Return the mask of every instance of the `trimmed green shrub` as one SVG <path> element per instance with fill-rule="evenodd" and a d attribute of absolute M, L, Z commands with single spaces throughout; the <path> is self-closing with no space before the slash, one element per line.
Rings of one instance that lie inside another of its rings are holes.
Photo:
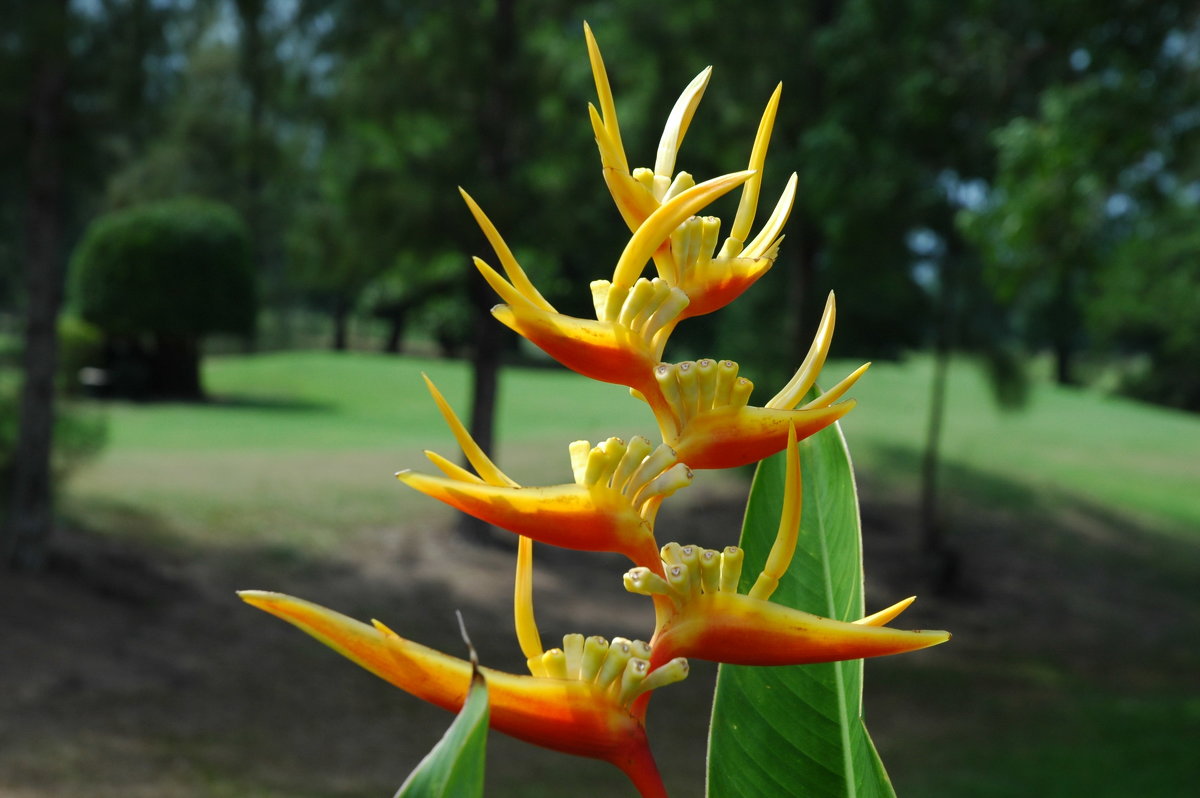
<path fill-rule="evenodd" d="M 137 206 L 100 217 L 88 229 L 71 262 L 70 292 L 73 306 L 81 318 L 105 333 L 108 366 L 116 374 L 136 372 L 144 376 L 126 385 L 114 384 L 116 393 L 179 396 L 199 396 L 199 342 L 209 333 L 251 334 L 256 317 L 256 295 L 247 228 L 231 207 L 207 200 L 184 198 Z"/>

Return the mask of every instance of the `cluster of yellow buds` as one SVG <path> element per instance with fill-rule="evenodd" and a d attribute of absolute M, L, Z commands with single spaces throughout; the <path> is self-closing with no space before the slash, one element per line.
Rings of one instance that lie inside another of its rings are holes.
<path fill-rule="evenodd" d="M 810 352 L 789 382 L 762 407 L 749 404 L 753 385 L 732 361 L 707 359 L 670 364 L 662 360 L 667 340 L 681 319 L 716 311 L 737 297 L 772 267 L 796 191 L 794 173 L 764 227 L 750 238 L 780 88 L 775 90 L 761 119 L 747 169 L 698 183 L 687 172 L 674 173 L 677 152 L 711 74 L 707 68 L 688 85 L 669 115 L 653 169 L 628 167 L 605 66 L 591 31 L 584 27 L 600 108 L 588 106 L 607 185 L 632 234 L 609 279 L 591 283 L 595 320 L 562 315 L 538 292 L 486 214 L 464 191 L 464 199 L 494 249 L 504 276 L 477 257 L 475 265 L 504 302 L 492 314 L 566 367 L 593 379 L 626 386 L 653 411 L 662 439 L 658 445 L 643 437 L 574 442 L 568 447 L 574 482 L 546 487 L 523 487 L 501 471 L 479 447 L 431 380 L 426 384 L 474 472 L 427 451 L 441 477 L 402 471 L 397 478 L 415 489 L 519 536 L 514 597 L 515 630 L 531 675 L 514 675 L 482 668 L 488 683 L 492 727 L 537 745 L 612 762 L 624 771 L 644 797 L 666 794 L 647 742 L 644 722 L 651 691 L 685 678 L 690 657 L 725 663 L 772 665 L 826 662 L 912 651 L 945 641 L 946 632 L 896 630 L 884 626 L 911 603 L 911 598 L 854 623 L 822 618 L 769 601 L 794 554 L 801 519 L 799 440 L 832 424 L 854 406 L 852 401 L 838 402 L 865 370 L 865 365 L 807 404 L 797 407 L 816 382 L 832 338 L 836 306 L 831 294 Z M 720 552 L 676 543 L 657 545 L 654 525 L 661 502 L 693 481 L 693 469 L 721 469 L 751 463 L 786 449 L 785 495 L 777 537 L 762 572 L 747 593 L 740 593 L 743 552 L 733 545 Z M 635 565 L 623 576 L 626 589 L 654 600 L 655 626 L 649 642 L 566 635 L 561 648 L 543 650 L 532 610 L 532 542 L 575 549 L 620 552 Z M 378 622 L 368 626 L 314 604 L 280 594 L 246 590 L 243 599 L 294 624 L 374 673 L 422 699 L 456 711 L 465 700 L 470 680 L 470 663 L 407 641 Z M 728 238 L 718 247 L 720 220 L 696 215 L 712 201 L 740 185 L 743 193 Z M 652 260 L 659 276 L 646 280 L 641 272 Z"/>

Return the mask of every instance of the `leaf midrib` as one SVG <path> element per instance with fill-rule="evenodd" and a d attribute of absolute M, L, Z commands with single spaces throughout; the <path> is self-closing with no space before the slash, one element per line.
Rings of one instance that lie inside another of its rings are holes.
<path fill-rule="evenodd" d="M 842 662 L 833 663 L 839 719 L 839 734 L 841 741 L 842 776 L 846 787 L 846 793 L 849 798 L 857 798 L 857 786 L 853 774 L 853 765 L 850 741 L 848 709 L 846 703 L 846 688 Z M 826 524 L 822 503 L 818 500 L 815 504 L 815 516 L 822 556 L 821 560 L 826 606 L 825 617 L 836 618 L 836 608 L 833 593 Z M 840 440 L 840 430 L 835 423 L 834 429 L 838 431 Z M 844 441 L 838 441 L 844 445 Z"/>

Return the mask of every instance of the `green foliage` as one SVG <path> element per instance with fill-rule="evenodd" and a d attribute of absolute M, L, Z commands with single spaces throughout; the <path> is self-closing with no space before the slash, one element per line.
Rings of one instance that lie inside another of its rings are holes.
<path fill-rule="evenodd" d="M 194 338 L 216 332 L 248 334 L 254 327 L 256 301 L 246 228 L 232 209 L 217 203 L 196 199 L 182 199 L 144 205 L 108 214 L 93 222 L 71 260 L 71 294 L 81 317 L 111 335 L 161 334 Z"/>
<path fill-rule="evenodd" d="M 1125 376 L 1123 388 L 1130 395 L 1171 406 L 1200 412 L 1200 373 L 1195 366 L 1200 360 L 1200 208 L 1194 202 L 1175 204 L 1158 224 L 1143 224 L 1116 252 L 1100 276 L 1099 297 L 1089 310 L 1092 324 L 1104 339 L 1126 355 L 1141 355 L 1133 370 Z"/>
<path fill-rule="evenodd" d="M 94 409 L 72 404 L 60 405 L 55 421 L 54 436 L 54 447 L 51 458 L 51 471 L 54 478 L 60 481 L 68 477 L 80 467 L 96 458 L 108 446 L 109 428 L 107 418 Z M 14 383 L 4 380 L 0 384 L 0 507 L 8 501 L 8 478 L 18 433 L 19 397 Z"/>
<path fill-rule="evenodd" d="M 418 765 L 398 791 L 395 798 L 480 798 L 483 794 L 485 755 L 489 714 L 488 691 L 485 678 L 475 665 L 472 672 L 472 683 L 465 702 L 457 717 L 441 740 Z"/>
<path fill-rule="evenodd" d="M 69 394 L 78 392 L 82 386 L 80 380 L 80 371 L 85 368 L 102 366 L 104 361 L 103 350 L 104 337 L 101 331 L 94 326 L 73 315 L 65 315 L 60 317 L 58 325 L 59 347 L 59 390 Z"/>
<path fill-rule="evenodd" d="M 710 733 L 708 792 L 709 798 L 742 798 L 789 793 L 821 798 L 894 797 L 894 791 L 862 721 L 862 659 L 823 664 L 768 668 L 720 665 Z M 855 482 L 844 440 L 837 424 L 800 443 L 804 501 L 800 536 L 794 560 L 770 600 L 828 618 L 852 622 L 864 616 L 861 538 Z M 765 564 L 777 531 L 784 493 L 785 454 L 779 454 L 760 463 L 753 482 L 740 544 L 746 553 L 740 590 L 747 591 Z"/>

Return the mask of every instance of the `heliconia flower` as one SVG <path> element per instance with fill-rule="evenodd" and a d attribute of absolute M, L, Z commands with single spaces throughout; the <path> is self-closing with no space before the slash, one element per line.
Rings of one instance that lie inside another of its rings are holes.
<path fill-rule="evenodd" d="M 650 397 L 658 391 L 651 371 L 660 360 L 668 336 L 690 301 L 685 292 L 659 277 L 648 280 L 638 276 L 657 249 L 694 213 L 753 176 L 753 172 L 743 171 L 715 178 L 682 191 L 652 212 L 631 237 L 617 263 L 612 281 L 597 280 L 591 284 L 596 320 L 582 319 L 561 314 L 537 291 L 489 218 L 464 190 L 463 197 L 496 253 L 507 279 L 477 257 L 474 264 L 505 303 L 491 309 L 496 318 L 568 368 L 595 380 L 629 386 Z"/>
<path fill-rule="evenodd" d="M 530 642 L 527 629 L 524 644 L 535 674 L 527 677 L 481 667 L 488 685 L 491 727 L 508 735 L 557 751 L 609 761 L 623 770 L 645 798 L 663 798 L 666 794 L 644 730 L 644 699 L 637 713 L 630 706 L 646 692 L 687 677 L 687 660 L 675 660 L 655 669 L 648 666 L 649 649 L 645 642 L 566 635 L 563 648 L 541 652 L 540 641 Z M 260 591 L 241 591 L 241 599 L 292 624 L 378 676 L 413 695 L 455 713 L 465 701 L 471 678 L 471 663 L 405 639 L 376 620 L 370 626 L 315 604 L 283 594 Z M 529 561 L 528 539 L 524 539 L 524 558 Z M 532 623 L 531 611 L 517 614 Z"/>
<path fill-rule="evenodd" d="M 753 665 L 805 664 L 872 657 L 917 650 L 945 642 L 951 636 L 945 631 L 901 631 L 884 626 L 914 601 L 910 597 L 882 611 L 853 622 L 833 620 L 770 602 L 769 598 L 791 562 L 798 537 L 801 508 L 800 471 L 795 432 L 789 433 L 785 496 L 778 533 L 762 573 L 747 593 L 738 593 L 744 554 L 738 546 L 727 547 L 723 552 L 671 543 L 662 548 L 665 578 L 644 567 L 633 568 L 623 577 L 627 591 L 671 600 L 672 608 L 659 616 L 652 645 L 651 666 L 680 656 L 726 663 Z"/>
<path fill-rule="evenodd" d="M 577 441 L 569 446 L 575 483 L 544 487 L 522 487 L 502 473 L 477 444 L 429 378 L 424 379 L 446 421 L 478 476 L 429 451 L 427 455 L 446 474 L 442 477 L 403 471 L 395 475 L 405 484 L 487 522 L 544 543 L 578 550 L 618 552 L 661 574 L 661 562 L 653 533 L 654 518 L 663 499 L 691 482 L 692 473 L 665 444 L 655 447 L 645 437 L 635 436 L 628 443 L 613 437 L 593 447 L 586 441 Z"/>
<path fill-rule="evenodd" d="M 747 168 L 755 173 L 745 184 L 730 233 L 717 251 L 720 223 L 716 217 L 691 218 L 672 234 L 668 245 L 658 248 L 653 258 L 660 277 L 685 292 L 691 301 L 679 319 L 710 313 L 731 302 L 773 266 L 783 227 L 795 198 L 797 178 L 793 172 L 771 216 L 758 234 L 750 239 L 762 181 L 762 172 L 781 93 L 781 85 L 775 89 L 761 118 Z M 705 69 L 687 86 L 670 113 L 661 138 L 653 170 L 642 167 L 631 170 L 622 143 L 613 97 L 602 57 L 590 28 L 585 24 L 585 35 L 601 110 L 589 104 L 589 112 L 601 158 L 604 178 L 617 206 L 630 229 L 635 232 L 661 205 L 695 184 L 688 172 L 674 173 L 677 153 L 710 78 L 711 67 Z"/>
<path fill-rule="evenodd" d="M 789 428 L 794 427 L 802 439 L 828 426 L 852 410 L 856 403 L 852 400 L 835 404 L 870 366 L 866 363 L 834 386 L 800 408 L 795 407 L 813 385 L 826 359 L 832 336 L 835 317 L 834 296 L 830 292 L 818 331 L 804 361 L 784 388 L 761 408 L 747 404 L 754 384 L 739 375 L 736 362 L 705 359 L 674 364 L 660 363 L 654 371 L 660 394 L 670 412 L 655 411 L 664 442 L 675 450 L 679 460 L 694 469 L 722 469 L 753 463 L 782 450 L 786 444 Z"/>

